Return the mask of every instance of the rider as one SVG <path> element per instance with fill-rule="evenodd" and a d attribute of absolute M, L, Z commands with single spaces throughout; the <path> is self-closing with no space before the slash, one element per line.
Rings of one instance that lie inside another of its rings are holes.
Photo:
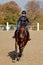
<path fill-rule="evenodd" d="M 23 26 L 25 23 L 26 31 L 29 35 L 28 27 L 29 21 L 27 17 L 26 16 L 26 11 L 22 11 L 22 17 L 21 15 L 17 22 L 17 29 L 19 32 L 20 28 L 20 23 L 24 23 Z M 30 41 L 30 34 L 28 38 Z"/>

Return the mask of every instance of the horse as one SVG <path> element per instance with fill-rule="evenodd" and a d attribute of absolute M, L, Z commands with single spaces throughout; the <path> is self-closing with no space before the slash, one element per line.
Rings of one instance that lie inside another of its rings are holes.
<path fill-rule="evenodd" d="M 28 41 L 28 36 L 29 36 L 27 32 L 26 33 L 26 29 L 25 26 L 21 26 L 19 32 L 16 30 L 15 33 L 15 50 L 17 53 L 17 45 L 19 48 L 19 55 L 16 57 L 21 57 L 23 52 L 23 50 L 26 45 Z"/>

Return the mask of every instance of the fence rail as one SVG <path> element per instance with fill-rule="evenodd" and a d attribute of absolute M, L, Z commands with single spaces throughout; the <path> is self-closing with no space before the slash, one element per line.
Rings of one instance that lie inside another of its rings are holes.
<path fill-rule="evenodd" d="M 33 25 L 29 25 L 29 29 L 34 30 L 43 30 L 43 24 L 33 23 L 31 24 Z M 0 30 L 7 30 L 7 25 L 0 25 Z M 8 25 L 9 28 L 10 26 L 9 30 L 15 30 L 16 29 L 16 25 Z"/>
<path fill-rule="evenodd" d="M 32 26 L 32 30 L 37 30 L 39 27 L 39 30 L 43 30 L 43 24 L 35 23 L 33 23 Z"/>

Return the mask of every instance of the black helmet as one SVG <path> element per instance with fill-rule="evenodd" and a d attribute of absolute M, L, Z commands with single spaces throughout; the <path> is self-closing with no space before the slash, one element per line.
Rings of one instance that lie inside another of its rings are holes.
<path fill-rule="evenodd" d="M 22 14 L 26 14 L 26 11 L 22 11 Z"/>

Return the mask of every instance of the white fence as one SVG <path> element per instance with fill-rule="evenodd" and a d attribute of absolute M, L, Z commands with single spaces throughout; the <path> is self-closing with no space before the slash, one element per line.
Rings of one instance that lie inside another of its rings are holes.
<path fill-rule="evenodd" d="M 43 24 L 35 23 L 33 23 L 32 26 L 32 30 L 38 30 L 36 31 L 43 30 Z"/>
<path fill-rule="evenodd" d="M 13 24 L 9 25 L 8 21 L 6 25 L 0 25 L 0 30 L 6 30 L 7 31 L 16 29 L 16 25 L 11 25 Z"/>
<path fill-rule="evenodd" d="M 43 24 L 36 23 L 32 23 L 32 25 L 29 25 L 29 29 L 34 30 L 38 30 L 36 31 L 43 30 Z M 0 30 L 7 30 L 7 31 L 16 29 L 16 25 L 9 25 L 8 21 L 6 25 L 0 25 Z"/>

